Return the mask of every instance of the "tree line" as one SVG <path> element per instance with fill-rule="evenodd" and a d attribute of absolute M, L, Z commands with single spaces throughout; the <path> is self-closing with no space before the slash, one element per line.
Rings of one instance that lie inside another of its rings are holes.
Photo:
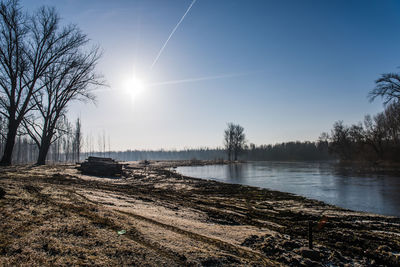
<path fill-rule="evenodd" d="M 297 141 L 295 142 L 288 142 L 271 145 L 262 145 L 256 146 L 255 144 L 245 145 L 237 156 L 237 160 L 272 161 L 297 161 L 306 160 L 310 161 L 325 160 L 332 160 L 337 158 L 333 155 L 328 153 L 328 147 L 318 142 L 303 142 Z M 99 156 L 104 156 L 111 157 L 118 160 L 125 161 L 158 160 L 214 160 L 218 161 L 223 160 L 229 160 L 229 156 L 225 147 L 213 148 L 203 147 L 205 148 L 196 148 L 180 150 L 137 150 L 115 151 L 106 151 L 105 153 L 97 151 L 88 154 L 88 155 Z"/>
<path fill-rule="evenodd" d="M 274 161 L 311 161 L 332 160 L 336 159 L 335 155 L 330 154 L 326 145 L 322 143 L 318 142 L 314 142 L 306 141 L 302 142 L 298 141 L 288 142 L 280 143 L 273 145 L 262 145 L 258 146 L 251 144 L 245 152 L 245 157 L 247 160 Z"/>
<path fill-rule="evenodd" d="M 100 57 L 99 47 L 94 46 L 88 47 L 89 38 L 74 24 L 62 26 L 60 22 L 60 18 L 54 8 L 43 6 L 36 11 L 28 13 L 23 10 L 18 0 L 0 1 L 0 112 L 4 126 L 2 134 L 2 157 L 0 163 L 4 165 L 10 165 L 15 151 L 16 141 L 29 137 L 30 141 L 26 142 L 37 147 L 35 155 L 37 164 L 45 164 L 46 158 L 52 145 L 57 143 L 60 139 L 68 139 L 69 131 L 66 116 L 68 105 L 72 100 L 91 101 L 95 99 L 91 89 L 104 84 L 100 76 L 96 74 L 95 67 Z"/>
<path fill-rule="evenodd" d="M 65 120 L 65 132 L 51 144 L 47 154 L 47 160 L 53 162 L 75 162 L 81 159 L 83 143 L 81 128 L 81 122 L 79 117 L 74 124 L 71 123 Z M 17 164 L 28 163 L 36 163 L 39 156 L 39 150 L 37 145 L 30 136 L 23 134 L 18 134 L 15 141 L 14 150 L 12 157 L 12 162 Z M 7 126 L 4 122 L 4 120 L 0 115 L 0 153 L 3 153 L 5 148 L 5 138 L 7 131 Z"/>
<path fill-rule="evenodd" d="M 331 160 L 336 157 L 330 154 L 329 155 L 327 143 L 319 142 L 308 142 L 310 141 L 302 142 L 299 141 L 295 142 L 286 142 L 273 145 L 263 145 L 257 146 L 254 144 L 247 145 L 247 141 L 244 132 L 244 128 L 238 124 L 228 123 L 224 133 L 224 146 L 226 153 L 227 161 L 237 161 L 240 154 L 241 155 L 240 159 L 245 160 L 273 160 L 280 161 L 309 160 Z"/>
<path fill-rule="evenodd" d="M 342 120 L 334 123 L 330 133 L 322 133 L 318 141 L 328 147 L 330 152 L 336 155 L 341 161 L 363 161 L 376 162 L 383 161 L 400 162 L 400 75 L 396 73 L 382 74 L 375 82 L 377 86 L 368 94 L 370 101 L 374 101 L 378 97 L 382 98 L 384 103 L 384 110 L 373 116 L 369 115 L 365 116 L 363 122 L 350 125 L 345 125 Z"/>
<path fill-rule="evenodd" d="M 400 103 L 394 102 L 385 107 L 384 111 L 379 113 L 374 116 L 366 115 L 363 122 L 350 125 L 345 125 L 342 120 L 335 122 L 330 133 L 323 133 L 320 138 L 320 142 L 328 146 L 330 152 L 338 156 L 343 161 L 370 161 L 374 162 L 381 161 L 391 161 L 400 162 Z"/>

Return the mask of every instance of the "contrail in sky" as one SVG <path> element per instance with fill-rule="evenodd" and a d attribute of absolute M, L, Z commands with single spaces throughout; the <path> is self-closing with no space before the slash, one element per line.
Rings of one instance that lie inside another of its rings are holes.
<path fill-rule="evenodd" d="M 157 62 L 164 49 L 171 38 L 175 32 L 186 16 L 194 4 L 197 0 L 193 0 L 192 2 L 182 17 L 174 28 L 165 42 L 159 51 L 157 55 L 150 68 L 151 70 L 153 67 Z"/>
<path fill-rule="evenodd" d="M 262 70 L 259 71 L 254 71 L 242 73 L 225 74 L 219 75 L 201 77 L 184 79 L 167 81 L 148 84 L 147 85 L 148 87 L 152 87 L 156 86 L 167 85 L 177 84 L 194 82 L 201 81 L 213 80 L 233 77 L 244 76 L 255 73 L 262 72 L 264 71 Z"/>

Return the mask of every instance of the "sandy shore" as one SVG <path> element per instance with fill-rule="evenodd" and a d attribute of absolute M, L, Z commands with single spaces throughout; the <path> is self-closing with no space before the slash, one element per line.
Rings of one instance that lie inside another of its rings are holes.
<path fill-rule="evenodd" d="M 400 219 L 392 217 L 350 211 L 290 194 L 245 186 L 228 184 L 185 177 L 164 168 L 180 165 L 180 162 L 152 162 L 149 166 L 133 163 L 128 166 L 126 178 L 103 178 L 81 175 L 73 165 L 33 167 L 29 166 L 2 168 L 0 172 L 0 186 L 7 193 L 0 200 L 0 265 L 42 266 L 47 265 L 79 265 L 102 266 L 106 265 L 191 266 L 251 265 L 258 266 L 346 266 L 393 266 L 400 263 Z M 314 249 L 308 249 L 307 232 L 309 220 L 314 223 Z"/>

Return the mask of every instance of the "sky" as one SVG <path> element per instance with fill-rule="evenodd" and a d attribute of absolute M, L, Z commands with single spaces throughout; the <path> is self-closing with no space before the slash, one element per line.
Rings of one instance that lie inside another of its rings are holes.
<path fill-rule="evenodd" d="M 196 0 L 114 0 L 60 0 L 56 1 L 22 0 L 21 5 L 29 12 L 43 5 L 54 6 L 58 11 L 64 24 L 75 23 L 91 39 L 91 44 L 100 46 L 103 53 L 96 70 L 103 75 L 109 86 L 96 90 L 96 104 L 76 102 L 69 106 L 69 117 L 71 121 L 81 118 L 83 135 L 92 139 L 92 144 L 101 135 L 106 135 L 112 150 L 141 149 L 180 149 L 202 147 L 221 147 L 223 143 L 223 132 L 228 122 L 238 123 L 244 127 L 247 140 L 257 145 L 291 141 L 315 141 L 322 132 L 329 131 L 335 121 L 342 120 L 347 124 L 361 122 L 365 114 L 374 114 L 383 110 L 382 100 L 369 103 L 367 96 L 381 73 L 397 72 L 400 65 L 400 1 L 379 0 L 341 1 L 281 0 Z"/>

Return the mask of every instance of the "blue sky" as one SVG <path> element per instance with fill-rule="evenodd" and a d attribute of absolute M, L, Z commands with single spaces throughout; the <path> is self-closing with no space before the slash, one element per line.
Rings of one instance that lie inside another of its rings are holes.
<path fill-rule="evenodd" d="M 100 45 L 104 53 L 97 70 L 104 75 L 110 87 L 97 92 L 97 105 L 75 103 L 70 106 L 70 117 L 72 121 L 78 116 L 82 118 L 84 135 L 92 135 L 94 139 L 103 131 L 110 136 L 112 149 L 164 149 L 206 146 L 222 146 L 223 131 L 228 121 L 242 124 L 249 141 L 259 145 L 294 140 L 316 140 L 322 131 L 329 131 L 334 121 L 343 119 L 345 123 L 359 122 L 366 113 L 374 114 L 382 110 L 382 101 L 368 103 L 367 94 L 374 86 L 374 81 L 381 73 L 397 71 L 400 64 L 400 1 L 293 1 L 197 0 L 171 38 L 155 64 L 151 67 L 159 51 L 178 22 L 191 4 L 192 0 L 101 1 L 89 0 L 27 1 L 20 1 L 28 11 L 43 5 L 55 6 L 63 19 L 63 23 L 75 23 L 87 34 L 94 44 Z M 133 76 L 144 85 L 132 84 L 126 86 Z"/>

